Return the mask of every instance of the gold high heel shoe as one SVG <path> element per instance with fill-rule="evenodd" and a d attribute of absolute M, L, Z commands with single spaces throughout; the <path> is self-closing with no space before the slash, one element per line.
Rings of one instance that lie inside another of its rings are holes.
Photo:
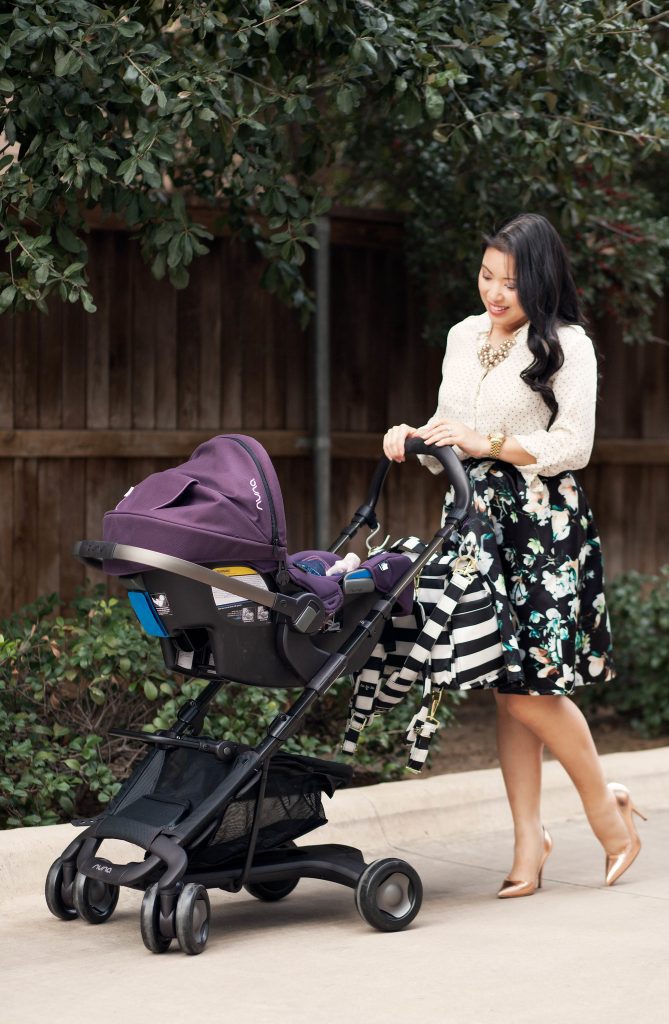
<path fill-rule="evenodd" d="M 611 782 L 607 787 L 614 795 L 629 835 L 629 840 L 624 850 L 615 855 L 606 854 L 605 875 L 605 885 L 612 886 L 631 865 L 638 855 L 641 849 L 641 842 L 633 821 L 633 814 L 636 814 L 644 820 L 648 819 L 634 804 L 627 788 L 623 784 Z"/>
<path fill-rule="evenodd" d="M 543 832 L 544 839 L 543 842 L 543 851 L 536 879 L 533 881 L 515 881 L 508 878 L 503 881 L 502 887 L 497 894 L 498 898 L 506 899 L 532 895 L 538 889 L 542 887 L 542 876 L 545 863 L 552 850 L 553 846 L 552 838 L 544 827 Z"/>

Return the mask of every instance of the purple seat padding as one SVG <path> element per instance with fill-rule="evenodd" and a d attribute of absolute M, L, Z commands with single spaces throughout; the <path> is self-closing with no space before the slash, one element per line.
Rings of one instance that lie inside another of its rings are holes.
<path fill-rule="evenodd" d="M 340 585 L 344 573 L 326 577 L 325 573 L 341 556 L 325 551 L 307 550 L 289 556 L 287 564 L 288 573 L 295 584 L 313 593 L 321 599 L 329 613 L 337 612 L 344 602 L 344 595 Z M 411 561 L 406 555 L 391 552 L 378 554 L 361 563 L 360 569 L 368 568 L 371 572 L 376 589 L 382 594 L 387 594 L 411 565 Z M 401 593 L 396 603 L 397 614 L 405 615 L 410 613 L 413 600 L 413 584 L 409 584 Z M 302 563 L 322 572 L 321 576 L 300 567 L 297 563 Z"/>

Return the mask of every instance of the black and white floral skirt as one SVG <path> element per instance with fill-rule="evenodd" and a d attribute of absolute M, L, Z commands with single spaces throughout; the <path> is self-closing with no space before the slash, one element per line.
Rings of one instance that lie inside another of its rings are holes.
<path fill-rule="evenodd" d="M 564 695 L 572 692 L 576 686 L 607 681 L 613 677 L 610 627 L 605 602 L 601 550 L 594 520 L 582 489 L 572 473 L 567 472 L 551 477 L 536 477 L 530 487 L 516 467 L 499 461 L 469 459 L 463 463 L 472 485 L 479 567 L 492 583 L 507 672 L 494 684 L 500 692 L 539 695 Z M 451 491 L 445 498 L 445 510 L 451 499 Z"/>

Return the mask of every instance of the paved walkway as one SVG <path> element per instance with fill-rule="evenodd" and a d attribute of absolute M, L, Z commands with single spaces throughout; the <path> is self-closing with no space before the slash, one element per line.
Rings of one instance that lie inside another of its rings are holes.
<path fill-rule="evenodd" d="M 3 904 L 0 913 L 1 1020 L 6 1024 L 61 1024 L 84 1017 L 98 1024 L 133 1024 L 144 1020 L 289 1021 L 293 1024 L 331 1024 L 338 1019 L 375 1024 L 452 1021 L 456 1024 L 552 1024 L 586 1021 L 590 1024 L 666 1024 L 669 1014 L 669 747 L 658 751 L 605 757 L 609 777 L 627 781 L 639 804 L 645 799 L 650 821 L 640 823 L 644 847 L 637 862 L 614 888 L 603 887 L 603 856 L 560 774 L 559 766 L 547 765 L 547 822 L 556 844 L 545 870 L 544 888 L 533 897 L 503 902 L 493 897 L 509 864 L 511 832 L 497 817 L 505 812 L 497 772 L 475 772 L 383 786 L 336 795 L 331 822 L 312 840 L 359 842 L 366 854 L 397 855 L 412 862 L 422 876 L 426 899 L 415 924 L 405 932 L 387 935 L 370 930 L 357 915 L 350 889 L 305 879 L 283 902 L 263 905 L 246 894 L 212 893 L 212 927 L 208 946 L 200 957 L 186 957 L 176 946 L 160 957 L 145 950 L 138 930 L 140 894 L 124 889 L 115 916 L 103 926 L 59 922 L 48 914 L 36 881 L 69 838 L 70 827 L 0 834 L 0 859 L 4 869 Z M 479 830 L 465 828 L 475 804 L 486 807 Z M 449 827 L 437 809 L 450 803 Z M 557 813 L 559 800 L 573 801 L 567 809 Z M 362 807 L 373 808 L 365 820 Z"/>

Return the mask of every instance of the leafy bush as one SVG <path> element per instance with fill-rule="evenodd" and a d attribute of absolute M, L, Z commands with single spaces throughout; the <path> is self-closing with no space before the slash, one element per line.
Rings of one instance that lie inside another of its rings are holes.
<path fill-rule="evenodd" d="M 192 259 L 207 252 L 212 218 L 185 203 L 195 197 L 234 233 L 254 242 L 268 262 L 264 282 L 304 312 L 309 308 L 306 262 L 314 221 L 331 200 L 400 206 L 414 219 L 415 260 L 429 270 L 430 310 L 452 324 L 461 308 L 481 233 L 520 208 L 547 212 L 564 230 L 586 298 L 598 310 L 613 308 L 630 335 L 647 337 L 649 297 L 663 282 L 669 223 L 658 217 L 654 197 L 665 190 L 666 162 L 647 189 L 637 172 L 651 154 L 666 153 L 669 68 L 663 5 L 654 0 L 617 3 L 588 0 L 489 3 L 484 0 L 389 0 L 301 0 L 278 6 L 269 0 L 187 0 L 182 3 L 129 0 L 106 4 L 77 0 L 49 3 L 15 0 L 0 7 L 0 117 L 6 141 L 0 149 L 0 240 L 12 263 L 0 272 L 0 309 L 45 308 L 49 293 L 94 309 L 87 273 L 86 208 L 94 206 L 123 219 L 139 239 L 143 257 L 156 276 L 184 288 Z"/>
<path fill-rule="evenodd" d="M 579 702 L 586 713 L 593 709 L 606 707 L 627 719 L 632 727 L 646 737 L 669 733 L 669 566 L 664 566 L 657 575 L 646 575 L 631 571 L 621 575 L 609 585 L 607 592 L 614 642 L 614 657 L 617 673 L 615 680 L 604 687 L 588 687 L 579 697 Z"/>
<path fill-rule="evenodd" d="M 182 701 L 197 697 L 207 683 L 192 679 L 180 680 L 166 672 L 158 642 L 140 631 L 129 603 L 97 593 L 77 598 L 67 614 L 55 614 L 56 594 L 24 608 L 0 625 L 0 769 L 0 827 L 56 823 L 75 815 L 91 815 L 110 799 L 146 748 L 125 738 L 108 735 L 113 726 L 150 731 L 169 728 Z M 295 693 L 229 684 L 223 687 L 212 703 L 202 732 L 248 744 L 258 743 L 277 714 L 292 703 Z M 413 708 L 411 700 L 407 706 L 367 728 L 356 762 L 356 782 L 367 783 L 401 776 L 406 757 L 400 741 Z M 349 679 L 342 679 L 316 706 L 284 749 L 322 757 L 336 757 L 343 733 L 351 687 Z"/>

